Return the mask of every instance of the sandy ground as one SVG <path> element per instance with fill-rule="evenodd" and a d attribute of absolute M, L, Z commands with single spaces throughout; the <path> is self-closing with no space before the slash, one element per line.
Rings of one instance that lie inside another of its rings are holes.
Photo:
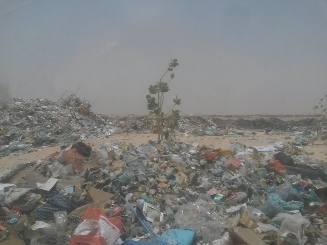
<path fill-rule="evenodd" d="M 268 135 L 258 131 L 255 136 L 251 135 L 251 132 L 247 132 L 244 136 L 207 136 L 181 135 L 176 137 L 179 142 L 190 143 L 196 142 L 201 145 L 212 146 L 215 148 L 220 148 L 224 150 L 230 149 L 231 144 L 238 142 L 248 146 L 270 145 L 275 142 L 282 142 L 286 143 L 292 141 L 292 137 L 285 135 Z M 34 152 L 19 155 L 15 154 L 1 158 L 0 159 L 0 172 L 17 163 L 24 163 L 41 159 L 48 156 L 53 153 L 61 149 L 57 146 L 55 147 L 47 147 Z M 129 134 L 116 134 L 104 139 L 91 139 L 84 141 L 94 147 L 99 147 L 104 142 L 111 142 L 115 143 L 121 142 L 130 143 L 136 146 L 138 146 L 151 140 L 155 141 L 157 136 L 154 134 L 139 134 L 131 133 Z M 320 159 L 327 163 L 327 146 L 326 142 L 316 141 L 313 145 L 305 146 L 303 150 L 316 158 Z"/>

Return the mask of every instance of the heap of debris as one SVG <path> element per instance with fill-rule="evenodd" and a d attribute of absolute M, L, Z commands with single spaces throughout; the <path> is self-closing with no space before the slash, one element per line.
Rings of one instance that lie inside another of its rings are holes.
<path fill-rule="evenodd" d="M 309 130 L 316 131 L 315 126 L 317 119 L 312 118 L 308 118 L 296 120 L 283 120 L 275 117 L 251 119 L 237 118 L 228 118 L 222 119 L 221 117 L 213 116 L 203 116 L 192 115 L 188 116 L 182 116 L 176 129 L 176 133 L 183 133 L 202 136 L 204 135 L 211 136 L 220 136 L 228 133 L 227 131 L 231 129 L 240 130 L 260 130 L 270 132 L 270 131 L 281 132 L 289 132 Z M 114 125 L 120 132 L 129 133 L 133 132 L 138 133 L 149 133 L 153 132 L 153 125 L 155 125 L 155 119 L 148 116 L 134 116 L 114 117 L 102 116 L 103 120 L 106 120 Z"/>
<path fill-rule="evenodd" d="M 56 145 L 68 145 L 76 141 L 88 138 L 100 138 L 109 137 L 113 132 L 118 133 L 154 133 L 155 118 L 148 116 L 138 116 L 112 117 L 105 115 L 97 115 L 92 112 L 90 103 L 77 97 L 74 93 L 64 98 L 61 98 L 57 103 L 46 99 L 37 99 L 28 101 L 18 98 L 0 104 L 0 157 L 5 156 L 11 153 L 24 153 L 36 150 L 37 147 Z M 185 134 L 216 136 L 222 136 L 230 134 L 234 131 L 255 130 L 263 130 L 268 133 L 272 131 L 277 132 L 292 132 L 309 130 L 314 131 L 315 119 L 308 119 L 285 121 L 278 118 L 260 118 L 252 120 L 229 118 L 224 119 L 214 116 L 199 116 L 193 115 L 182 117 L 177 128 L 175 129 L 176 133 Z"/>
<path fill-rule="evenodd" d="M 109 140 L 99 148 L 94 149 L 80 141 L 37 162 L 19 165 L 0 174 L 0 240 L 10 241 L 16 245 L 24 244 L 37 245 L 74 245 L 85 244 L 108 245 L 124 243 L 126 245 L 144 245 L 146 241 L 155 244 L 174 244 L 187 245 L 198 244 L 295 245 L 326 244 L 327 237 L 327 176 L 325 170 L 325 163 L 306 155 L 301 148 L 293 144 L 285 144 L 278 142 L 271 145 L 245 147 L 240 144 L 233 144 L 230 149 L 217 149 L 193 143 L 189 144 L 173 141 L 159 143 L 151 142 L 136 147 L 127 143 L 114 143 Z"/>
<path fill-rule="evenodd" d="M 241 244 L 302 245 L 327 244 L 327 179 L 326 164 L 306 154 L 301 147 L 315 141 L 318 135 L 314 130 L 314 118 L 287 122 L 277 118 L 247 120 L 243 119 L 223 119 L 212 116 L 185 116 L 181 119 L 176 133 L 200 135 L 223 135 L 244 134 L 244 130 L 261 130 L 268 134 L 286 132 L 294 138 L 292 144 L 275 143 L 263 146 L 246 146 L 233 143 L 229 149 L 217 149 L 195 143 L 187 144 L 170 139 L 159 144 L 153 142 L 135 147 L 128 143 L 114 143 L 109 140 L 100 147 L 93 149 L 81 140 L 88 138 L 107 138 L 114 132 L 152 133 L 155 122 L 150 116 L 114 117 L 93 114 L 89 101 L 81 100 L 73 94 L 56 102 L 43 99 L 30 100 L 14 99 L 0 105 L 0 157 L 13 153 L 32 151 L 43 146 L 62 145 L 61 150 L 39 161 L 16 165 L 0 174 L 0 240 L 17 245 L 65 245 L 95 244 L 100 245 L 124 244 L 129 245 L 162 244 L 181 245 L 204 244 L 226 245 Z"/>
<path fill-rule="evenodd" d="M 109 125 L 104 125 L 104 122 L 91 111 L 91 107 L 89 103 L 80 99 L 74 95 L 71 95 L 56 102 L 45 99 L 38 99 L 27 101 L 19 98 L 10 100 L 0 105 L 0 157 L 8 155 L 9 153 L 21 151 L 32 151 L 37 147 L 53 145 L 68 145 L 80 139 L 100 137 L 108 137 L 114 129 Z"/>

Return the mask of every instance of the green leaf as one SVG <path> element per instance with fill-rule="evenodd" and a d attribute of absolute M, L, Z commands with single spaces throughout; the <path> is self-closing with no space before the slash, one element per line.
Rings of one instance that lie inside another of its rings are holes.
<path fill-rule="evenodd" d="M 180 119 L 180 111 L 178 110 L 172 110 L 172 119 L 173 123 L 172 121 L 173 127 L 174 127 L 178 126 L 178 122 Z"/>
<path fill-rule="evenodd" d="M 149 93 L 151 94 L 155 94 L 159 92 L 159 86 L 157 85 L 150 85 L 149 88 Z"/>
<path fill-rule="evenodd" d="M 159 84 L 159 91 L 163 93 L 165 93 L 169 91 L 169 87 L 167 82 L 159 82 L 158 86 Z"/>
<path fill-rule="evenodd" d="M 174 59 L 170 62 L 169 67 L 170 67 L 174 68 L 178 66 L 179 65 L 177 61 L 177 59 Z"/>
<path fill-rule="evenodd" d="M 147 106 L 148 110 L 154 110 L 158 107 L 158 103 L 157 105 L 155 97 L 150 96 L 152 95 L 148 95 L 146 96 L 147 102 Z"/>
<path fill-rule="evenodd" d="M 173 101 L 176 105 L 180 105 L 181 103 L 181 99 L 180 99 L 176 96 L 175 100 L 174 98 Z"/>

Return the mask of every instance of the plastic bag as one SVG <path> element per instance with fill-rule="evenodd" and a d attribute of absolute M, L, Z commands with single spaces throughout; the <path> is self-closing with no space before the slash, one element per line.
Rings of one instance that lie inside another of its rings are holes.
<path fill-rule="evenodd" d="M 229 233 L 230 232 L 226 232 L 223 236 L 223 237 L 217 240 L 213 241 L 212 242 L 213 245 L 233 245 L 233 241 Z"/>
<path fill-rule="evenodd" d="M 251 206 L 247 206 L 245 210 L 247 211 L 254 220 L 259 221 L 261 216 L 263 213 L 262 211 L 256 208 Z"/>
<path fill-rule="evenodd" d="M 99 220 L 94 220 L 86 219 L 81 223 L 77 227 L 70 241 L 69 245 L 110 245 L 114 243 L 119 237 L 121 233 L 119 229 L 109 221 L 109 219 L 101 215 Z"/>
<path fill-rule="evenodd" d="M 49 169 L 51 173 L 51 176 L 57 178 L 67 178 L 68 175 L 72 175 L 73 173 L 73 169 L 71 165 L 61 165 L 58 161 L 54 161 L 53 163 L 48 165 Z"/>
<path fill-rule="evenodd" d="M 145 174 L 146 170 L 146 167 L 143 161 L 144 159 L 140 157 L 135 157 L 137 158 L 133 158 L 125 162 L 125 163 L 122 170 L 122 174 L 118 177 L 120 186 L 121 185 L 126 185 L 132 180 L 136 180 L 140 182 L 145 181 L 147 178 Z"/>
<path fill-rule="evenodd" d="M 131 212 L 134 214 L 137 219 L 139 223 L 143 228 L 151 237 L 153 241 L 154 242 L 139 242 L 131 240 L 124 242 L 123 245 L 190 245 L 194 244 L 194 240 L 195 232 L 194 230 L 186 229 L 174 229 L 168 230 L 162 234 L 161 238 L 157 236 L 152 229 L 148 224 L 142 212 L 142 211 L 137 208 L 133 207 L 130 207 Z"/>
<path fill-rule="evenodd" d="M 278 214 L 280 213 L 284 213 L 286 211 L 296 210 L 300 210 L 304 208 L 304 203 L 299 201 L 292 201 L 286 202 L 281 199 L 277 194 L 271 194 L 267 200 L 259 207 L 257 208 L 259 209 L 266 214 L 269 218 L 273 218 L 274 217 Z"/>
<path fill-rule="evenodd" d="M 39 235 L 32 239 L 30 244 L 38 245 L 49 244 L 68 244 L 70 237 L 67 232 L 63 232 L 62 226 L 52 223 L 46 223 L 42 221 L 36 221 L 34 225 L 31 226 L 31 229 L 34 231 Z"/>
<path fill-rule="evenodd" d="M 54 212 L 61 211 L 67 211 L 68 213 L 72 211 L 78 207 L 78 203 L 72 198 L 67 197 L 59 193 L 56 193 L 48 199 L 47 203 L 42 207 L 37 208 L 33 211 L 32 215 L 33 214 L 36 220 L 54 220 Z"/>
<path fill-rule="evenodd" d="M 266 233 L 270 231 L 277 232 L 278 232 L 278 229 L 272 225 L 271 224 L 267 224 L 259 222 L 257 222 L 258 228 L 254 229 L 256 230 L 258 234 Z"/>
<path fill-rule="evenodd" d="M 293 215 L 284 213 L 283 214 L 279 214 L 272 220 L 274 221 L 272 222 L 281 223 L 280 230 L 279 232 L 282 237 L 286 237 L 288 233 L 291 233 L 295 235 L 301 245 L 305 244 L 307 240 L 307 238 L 304 234 L 304 228 L 308 226 L 311 222 L 305 218 L 300 214 L 295 214 Z"/>
<path fill-rule="evenodd" d="M 54 212 L 54 217 L 56 224 L 57 224 L 65 231 L 67 227 L 68 222 L 67 213 L 66 211 L 57 211 L 59 212 Z"/>
<path fill-rule="evenodd" d="M 102 208 L 97 208 L 89 207 L 81 217 L 81 219 L 80 217 L 81 222 L 88 219 L 91 220 L 99 220 L 101 216 L 105 216 L 105 210 Z M 122 232 L 123 230 L 123 224 L 121 219 L 114 216 L 120 216 L 122 212 L 122 209 L 120 208 L 116 208 L 116 209 L 112 211 L 108 217 L 108 220 L 116 227 Z"/>
<path fill-rule="evenodd" d="M 143 154 L 146 155 L 149 159 L 150 157 L 150 159 L 158 156 L 158 152 L 157 148 L 156 148 L 150 144 L 149 143 L 147 144 L 143 144 L 138 147 L 137 146 L 137 150 L 141 153 L 139 154 Z"/>
<path fill-rule="evenodd" d="M 170 229 L 172 230 L 168 230 L 161 235 L 161 239 L 168 245 L 176 245 L 180 244 L 185 245 L 192 245 L 194 242 L 195 231 L 191 230 L 183 229 Z"/>
<path fill-rule="evenodd" d="M 178 211 L 175 215 L 175 222 L 178 228 L 194 229 L 196 232 L 197 241 L 198 240 L 205 242 L 211 242 L 218 239 L 222 237 L 225 232 L 225 225 L 221 220 L 217 213 L 214 212 L 213 207 L 210 203 L 202 201 L 196 201 L 198 202 L 182 205 Z"/>
<path fill-rule="evenodd" d="M 169 156 L 169 160 L 173 163 L 178 164 L 182 164 L 184 163 L 183 159 L 178 155 L 176 154 L 172 154 Z"/>
<path fill-rule="evenodd" d="M 89 207 L 84 213 L 81 217 L 80 220 L 83 221 L 87 219 L 94 220 L 98 220 L 102 214 L 103 217 L 105 214 L 105 210 L 102 208 L 97 208 Z"/>

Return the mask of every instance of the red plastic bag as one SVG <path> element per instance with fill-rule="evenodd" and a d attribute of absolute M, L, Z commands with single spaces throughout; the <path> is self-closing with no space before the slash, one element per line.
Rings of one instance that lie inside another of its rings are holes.
<path fill-rule="evenodd" d="M 94 220 L 98 220 L 102 214 L 102 216 L 105 216 L 105 210 L 102 208 L 97 208 L 89 207 L 84 213 L 81 217 L 80 220 L 82 222 L 86 219 Z"/>
<path fill-rule="evenodd" d="M 74 233 L 71 238 L 69 245 L 110 245 L 114 243 L 119 237 L 121 233 L 120 229 L 115 226 L 115 225 L 108 220 L 111 219 L 101 215 L 98 220 L 85 219 L 83 222 L 78 225 Z M 116 218 L 110 218 L 113 219 L 118 219 Z"/>
<path fill-rule="evenodd" d="M 105 210 L 102 208 L 97 208 L 89 207 L 81 217 L 80 221 L 82 222 L 87 219 L 92 220 L 99 220 L 100 216 L 106 216 L 105 214 Z M 123 232 L 123 224 L 120 218 L 116 217 L 119 216 L 122 214 L 122 209 L 123 208 L 119 207 L 112 211 L 108 217 L 108 220 L 114 225 L 122 232 Z"/>

